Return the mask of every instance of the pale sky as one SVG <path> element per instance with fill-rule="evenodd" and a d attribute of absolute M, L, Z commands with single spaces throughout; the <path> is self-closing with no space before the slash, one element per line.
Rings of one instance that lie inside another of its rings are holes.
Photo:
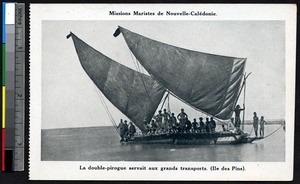
<path fill-rule="evenodd" d="M 43 21 L 42 28 L 42 129 L 76 127 L 107 126 L 112 125 L 110 120 L 97 94 L 97 89 L 81 66 L 72 39 L 66 39 L 66 35 L 71 31 L 92 47 L 118 62 L 136 70 L 128 48 L 122 35 L 116 38 L 112 36 L 118 25 L 152 39 L 176 46 L 197 51 L 228 56 L 247 58 L 246 72 L 252 72 L 247 81 L 246 104 L 246 120 L 250 120 L 255 110 L 259 116 L 264 115 L 266 119 L 285 119 L 285 21 Z M 191 118 L 206 116 L 174 98 L 170 98 L 171 111 L 178 114 L 183 107 Z M 106 99 L 105 100 L 117 124 L 120 118 L 128 119 Z M 242 104 L 243 93 L 238 103 Z"/>

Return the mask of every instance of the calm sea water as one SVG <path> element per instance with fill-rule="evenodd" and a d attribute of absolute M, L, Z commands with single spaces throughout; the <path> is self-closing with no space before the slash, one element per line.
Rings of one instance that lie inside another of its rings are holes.
<path fill-rule="evenodd" d="M 231 161 L 254 162 L 258 161 L 267 162 L 280 162 L 285 161 L 285 132 L 282 128 L 268 138 L 248 144 L 230 145 L 183 145 L 161 144 L 121 144 L 119 136 L 113 127 L 91 127 L 87 128 L 75 128 L 42 130 L 42 147 L 41 153 L 43 161 L 210 161 L 208 162 L 216 161 L 220 162 Z M 280 127 L 280 124 L 265 125 L 265 136 L 271 133 L 275 130 Z M 252 126 L 245 124 L 245 132 L 250 133 Z"/>

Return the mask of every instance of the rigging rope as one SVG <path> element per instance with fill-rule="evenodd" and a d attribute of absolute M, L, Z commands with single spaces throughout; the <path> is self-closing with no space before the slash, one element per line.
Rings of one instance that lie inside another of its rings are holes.
<path fill-rule="evenodd" d="M 105 102 L 103 96 L 102 98 L 102 94 L 100 94 L 99 89 L 95 86 L 97 85 L 93 85 L 97 94 L 97 95 L 101 102 L 104 107 L 105 110 L 109 117 L 109 119 L 110 119 L 112 123 L 114 128 L 115 128 L 118 133 L 119 135 L 120 133 L 118 129 L 115 121 L 108 108 L 108 107 Z"/>
<path fill-rule="evenodd" d="M 284 126 L 282 125 L 274 131 L 268 135 L 262 138 L 264 139 L 270 136 L 276 132 L 282 127 Z"/>
<path fill-rule="evenodd" d="M 146 93 L 152 103 L 152 101 L 151 96 L 150 96 L 146 87 L 142 71 L 141 70 L 142 67 L 139 66 L 139 62 L 137 60 L 134 56 L 130 49 L 129 48 L 129 52 L 133 62 L 135 66 L 139 73 L 140 78 L 141 77 L 143 85 L 145 89 Z"/>

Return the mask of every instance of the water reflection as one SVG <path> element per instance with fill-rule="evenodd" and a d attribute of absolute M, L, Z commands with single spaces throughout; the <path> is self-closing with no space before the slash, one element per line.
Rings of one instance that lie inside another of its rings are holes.
<path fill-rule="evenodd" d="M 71 140 L 69 136 L 61 136 L 62 132 L 51 132 L 47 134 L 42 134 L 42 160 L 51 160 L 74 161 L 80 160 L 85 161 L 89 160 L 100 161 L 202 161 L 200 162 L 213 161 L 222 162 L 225 161 L 238 162 L 273 161 L 285 161 L 285 135 L 284 131 L 279 131 L 271 137 L 250 144 L 228 145 L 183 145 L 161 144 L 138 144 L 120 143 L 120 138 L 110 132 L 113 132 L 113 126 L 110 131 L 106 126 L 107 130 L 103 131 L 103 127 L 99 127 L 98 129 L 80 130 L 75 133 L 73 129 L 68 131 L 64 130 L 62 135 L 72 135 Z M 266 135 L 277 129 L 279 127 L 275 125 L 268 125 L 266 129 Z M 251 129 L 251 125 L 245 128 Z"/>

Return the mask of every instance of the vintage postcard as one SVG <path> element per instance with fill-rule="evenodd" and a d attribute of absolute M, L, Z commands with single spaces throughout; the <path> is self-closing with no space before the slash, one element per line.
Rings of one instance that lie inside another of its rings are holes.
<path fill-rule="evenodd" d="M 296 5 L 269 5 L 149 4 L 31 4 L 30 9 L 30 165 L 29 179 L 34 180 L 241 180 L 293 180 L 295 83 L 296 29 Z"/>

